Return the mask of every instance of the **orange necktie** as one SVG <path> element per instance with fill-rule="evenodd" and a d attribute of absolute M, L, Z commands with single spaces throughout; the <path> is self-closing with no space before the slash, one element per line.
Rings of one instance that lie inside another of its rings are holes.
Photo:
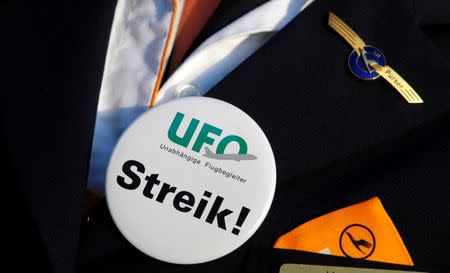
<path fill-rule="evenodd" d="M 192 43 L 207 22 L 214 13 L 221 1 L 222 0 L 189 0 L 185 2 L 182 16 L 179 25 L 177 36 L 174 43 L 168 71 L 169 75 L 173 73 L 180 64 Z"/>

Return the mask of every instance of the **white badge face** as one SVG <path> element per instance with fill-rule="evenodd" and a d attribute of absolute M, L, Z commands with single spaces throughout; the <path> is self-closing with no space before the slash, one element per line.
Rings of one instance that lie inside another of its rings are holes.
<path fill-rule="evenodd" d="M 228 103 L 215 99 L 203 97 L 187 97 L 164 104 L 150 110 L 135 121 L 121 137 L 111 157 L 107 172 L 106 183 L 106 195 L 109 209 L 116 225 L 129 242 L 143 252 L 154 258 L 172 263 L 187 264 L 207 262 L 226 255 L 240 246 L 252 236 L 262 223 L 268 212 L 274 196 L 276 180 L 276 170 L 274 157 L 270 144 L 260 127 L 244 112 Z"/>

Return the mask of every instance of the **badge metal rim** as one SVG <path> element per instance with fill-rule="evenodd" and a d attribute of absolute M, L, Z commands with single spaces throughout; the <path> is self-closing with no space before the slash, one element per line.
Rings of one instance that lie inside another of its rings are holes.
<path fill-rule="evenodd" d="M 348 56 L 347 61 L 347 65 L 350 71 L 353 75 L 359 79 L 367 81 L 375 80 L 379 78 L 380 76 L 380 74 L 378 73 L 376 74 L 378 75 L 373 78 L 365 78 L 361 77 L 355 73 L 352 69 L 350 65 L 350 59 L 353 53 L 357 54 L 355 49 L 353 52 L 352 50 Z M 381 53 L 384 59 L 386 65 L 386 63 L 387 63 L 385 55 L 381 50 L 376 47 L 375 47 L 371 45 L 365 45 L 365 47 L 370 47 L 375 49 Z"/>

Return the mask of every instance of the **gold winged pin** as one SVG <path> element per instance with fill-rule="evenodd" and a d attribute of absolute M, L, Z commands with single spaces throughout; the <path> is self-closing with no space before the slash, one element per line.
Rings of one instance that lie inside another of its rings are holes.
<path fill-rule="evenodd" d="M 408 103 L 415 103 L 413 104 L 423 103 L 423 101 L 414 89 L 393 69 L 389 66 L 385 64 L 384 56 L 380 50 L 368 45 L 344 22 L 333 13 L 329 13 L 328 25 L 338 33 L 341 37 L 347 41 L 354 50 L 350 55 L 349 60 L 349 66 L 351 71 L 358 77 L 362 79 L 375 79 L 379 76 L 383 77 L 386 80 L 399 92 Z"/>

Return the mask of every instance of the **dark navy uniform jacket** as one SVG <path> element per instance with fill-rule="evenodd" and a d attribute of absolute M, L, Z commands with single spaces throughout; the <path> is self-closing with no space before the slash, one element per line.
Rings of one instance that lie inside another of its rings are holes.
<path fill-rule="evenodd" d="M 281 264 L 288 262 L 382 268 L 401 268 L 405 267 L 296 251 L 272 249 L 272 245 L 280 235 L 309 220 L 339 208 L 378 196 L 395 223 L 415 263 L 414 271 L 450 272 L 449 250 L 450 233 L 450 2 L 443 0 L 426 1 L 416 0 L 317 0 L 206 95 L 232 103 L 252 116 L 269 137 L 276 158 L 278 174 L 276 195 L 268 217 L 254 236 L 240 248 L 225 257 L 200 265 L 172 265 L 152 259 L 134 248 L 117 231 L 104 204 L 100 205 L 89 223 L 83 221 L 82 208 L 98 95 L 115 1 L 59 1 L 54 3 L 6 1 L 0 5 L 1 51 L 1 118 L 2 180 L 3 250 L 7 252 L 3 262 L 18 270 L 57 272 L 277 272 Z M 415 88 L 426 103 L 409 106 L 385 80 L 362 81 L 352 75 L 346 65 L 350 46 L 326 25 L 329 10 L 347 22 L 368 43 L 382 50 L 389 64 Z M 203 39 L 230 21 L 264 1 L 223 1 L 219 10 L 198 38 Z"/>

